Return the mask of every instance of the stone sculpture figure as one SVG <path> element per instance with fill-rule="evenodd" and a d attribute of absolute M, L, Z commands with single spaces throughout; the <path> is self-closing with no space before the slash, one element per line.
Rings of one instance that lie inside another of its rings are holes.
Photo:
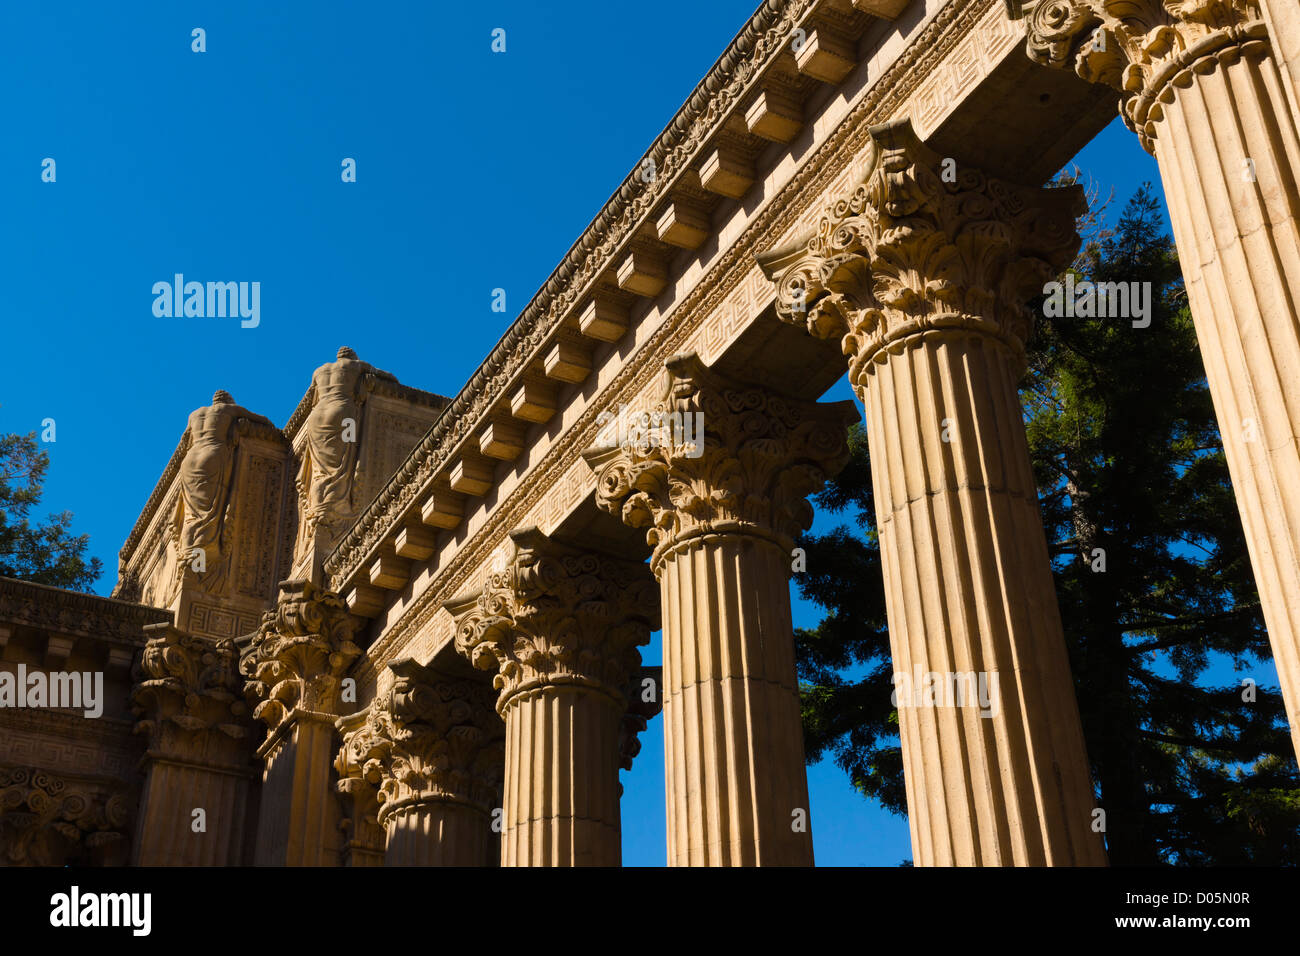
<path fill-rule="evenodd" d="M 343 347 L 338 350 L 336 361 L 321 366 L 312 375 L 312 408 L 304 424 L 306 439 L 297 481 L 302 506 L 304 539 L 309 539 L 319 525 L 334 534 L 354 518 L 359 503 L 356 499 L 361 410 L 370 386 L 377 377 L 396 382 L 396 377 L 360 360 L 351 348 Z"/>
<path fill-rule="evenodd" d="M 178 520 L 180 573 L 183 578 L 187 570 L 194 570 L 197 583 L 208 592 L 218 591 L 224 578 L 228 556 L 222 546 L 223 529 L 233 482 L 236 436 L 234 426 L 242 418 L 270 426 L 269 420 L 236 404 L 228 391 L 217 390 L 211 405 L 197 409 L 189 416 L 187 427 L 189 445 L 179 468 L 179 482 L 182 500 L 182 510 Z M 196 566 L 195 559 L 200 551 L 204 554 L 202 564 Z"/>

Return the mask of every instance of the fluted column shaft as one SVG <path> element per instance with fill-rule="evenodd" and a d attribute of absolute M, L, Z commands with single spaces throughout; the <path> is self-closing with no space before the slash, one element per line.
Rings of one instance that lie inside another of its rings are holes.
<path fill-rule="evenodd" d="M 778 315 L 819 337 L 838 341 L 849 360 L 850 379 L 865 406 L 870 456 L 914 859 L 918 865 L 1097 865 L 1106 863 L 1091 781 L 1017 392 L 1032 317 L 1025 304 L 1068 263 L 1079 245 L 1073 221 L 1086 206 L 1079 187 L 1042 190 L 998 180 L 969 165 L 947 161 L 920 142 L 906 120 L 873 127 L 873 167 L 849 199 L 831 205 L 807 243 L 765 254 L 760 261 L 779 287 Z"/>
<path fill-rule="evenodd" d="M 1028 55 L 1044 65 L 1074 69 L 1082 78 L 1121 89 L 1120 112 L 1159 163 L 1179 258 L 1286 706 L 1294 746 L 1300 754 L 1300 140 L 1297 89 L 1300 73 L 1300 11 L 1293 0 L 1221 0 L 1212 7 L 1139 0 L 1122 7 L 1096 0 L 1045 0 L 1027 9 Z"/>
<path fill-rule="evenodd" d="M 626 704 L 598 690 L 582 686 L 562 685 L 537 688 L 514 696 L 503 709 L 506 726 L 504 810 L 501 858 L 503 866 L 620 866 L 621 860 L 618 769 L 619 755 L 619 727 Z"/>
<path fill-rule="evenodd" d="M 1284 91 L 1288 77 L 1273 57 L 1261 49 L 1228 63 L 1209 62 L 1216 67 L 1196 76 L 1168 105 L 1155 146 L 1187 292 L 1290 723 L 1293 745 L 1300 755 L 1300 184 L 1300 137 Z M 1254 181 L 1247 175 L 1246 160 L 1254 162 Z"/>
<path fill-rule="evenodd" d="M 606 436 L 584 455 L 597 474 L 597 504 L 633 527 L 645 528 L 663 608 L 663 662 L 668 865 L 813 865 L 813 853 L 789 592 L 793 536 L 810 524 L 812 513 L 806 498 L 847 462 L 846 426 L 858 417 L 850 403 L 819 405 L 707 368 L 694 352 L 669 358 L 662 402 L 640 415 L 636 434 Z"/>
<path fill-rule="evenodd" d="M 1260 0 L 1261 9 L 1277 56 L 1280 62 L 1282 82 L 1290 104 L 1293 123 L 1300 123 L 1300 6 L 1293 0 Z"/>
<path fill-rule="evenodd" d="M 659 573 L 663 608 L 664 714 L 668 865 L 813 865 L 800 707 L 795 671 L 788 576 L 791 556 L 771 540 L 744 533 L 695 537 L 664 555 Z"/>
<path fill-rule="evenodd" d="M 254 866 L 336 866 L 339 861 L 339 832 L 340 810 L 334 792 L 331 769 L 335 751 L 333 717 L 299 712 L 283 726 L 280 732 L 257 752 L 266 763 L 261 793 Z"/>
<path fill-rule="evenodd" d="M 466 803 L 448 800 L 427 800 L 409 804 L 393 811 L 386 818 L 387 844 L 384 862 L 386 866 L 491 866 L 492 843 L 489 816 L 479 808 Z"/>
<path fill-rule="evenodd" d="M 1016 388 L 1017 366 L 1009 348 L 994 338 L 957 329 L 911 337 L 866 367 L 859 393 L 865 405 L 894 673 L 906 676 L 897 699 L 914 857 L 916 865 L 1073 865 L 1105 862 L 1098 837 L 1090 828 L 1095 804 Z M 929 674 L 972 675 L 991 692 L 983 703 L 969 681 L 962 701 L 907 697 Z"/>
<path fill-rule="evenodd" d="M 201 766 L 159 757 L 148 759 L 132 862 L 140 866 L 237 866 L 245 863 L 243 849 L 251 772 Z M 203 830 L 197 831 L 194 810 L 202 810 Z"/>
<path fill-rule="evenodd" d="M 632 678 L 641 672 L 638 647 L 646 643 L 660 616 L 654 578 L 643 563 L 617 559 L 554 542 L 532 527 L 511 532 L 512 555 L 502 570 L 491 575 L 483 591 L 447 605 L 457 620 L 456 648 L 478 668 L 495 671 L 494 685 L 500 692 L 497 709 L 506 724 L 501 861 L 504 866 L 618 866 L 621 861 L 618 772 L 628 744 L 622 732 Z"/>

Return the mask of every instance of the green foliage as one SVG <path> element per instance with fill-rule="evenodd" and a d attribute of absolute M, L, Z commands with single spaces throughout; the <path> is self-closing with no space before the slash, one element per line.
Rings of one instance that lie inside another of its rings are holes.
<path fill-rule="evenodd" d="M 71 535 L 72 514 L 68 512 L 49 515 L 42 524 L 31 524 L 30 512 L 40 501 L 49 456 L 37 445 L 36 432 L 25 435 L 13 434 L 0 435 L 0 575 L 78 591 L 89 591 L 103 570 L 99 558 L 87 559 L 88 535 Z"/>
<path fill-rule="evenodd" d="M 1173 244 L 1161 230 L 1156 198 L 1146 186 L 1129 201 L 1113 232 L 1096 233 L 1075 262 L 1076 280 L 1152 283 L 1151 326 L 1134 329 L 1127 318 L 1039 318 L 1022 395 L 1029 444 L 1099 805 L 1107 810 L 1107 848 L 1114 864 L 1296 863 L 1300 858 L 1300 788 L 1279 691 L 1261 686 L 1253 703 L 1243 700 L 1241 677 L 1263 684 L 1259 666 L 1272 658 Z M 859 534 L 844 525 L 825 535 L 805 536 L 810 573 L 799 577 L 801 592 L 830 612 L 815 630 L 798 632 L 798 658 L 809 760 L 831 753 L 858 790 L 897 813 L 906 811 L 891 684 L 879 554 L 875 544 L 865 435 L 853 433 L 853 462 L 818 498 L 822 509 L 856 512 Z M 1096 548 L 1105 551 L 1105 572 L 1094 571 Z"/>

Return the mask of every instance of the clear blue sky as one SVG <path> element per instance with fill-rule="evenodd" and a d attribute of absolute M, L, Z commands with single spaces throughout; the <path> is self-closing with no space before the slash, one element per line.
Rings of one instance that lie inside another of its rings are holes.
<path fill-rule="evenodd" d="M 0 277 L 4 290 L 5 377 L 0 382 L 0 432 L 37 430 L 47 416 L 58 423 L 44 505 L 71 510 L 106 567 L 98 591 L 112 590 L 118 552 L 194 409 L 224 387 L 242 404 L 283 424 L 306 389 L 311 371 L 345 345 L 410 384 L 453 396 L 747 19 L 758 0 L 691 2 L 680 19 L 639 4 L 574 0 L 560 4 L 487 2 L 458 7 L 450 19 L 440 3 L 82 2 L 10 4 L 0 14 L 0 85 L 7 105 L 0 147 Z M 815 849 L 819 864 L 891 866 L 910 856 L 906 822 L 857 796 L 839 769 L 827 763 L 809 769 Z M 662 725 L 655 721 L 624 787 L 625 863 L 664 863 Z M 151 286 L 179 272 L 194 280 L 261 282 L 261 323 L 243 330 L 236 319 L 155 319 Z M 1128 131 L 1114 122 L 1076 161 L 1121 202 L 1145 179 L 1159 186 L 1156 166 Z M 815 607 L 796 603 L 796 624 L 812 626 L 820 616 Z M 507 290 L 507 315 L 491 312 L 491 290 Z M 357 160 L 358 182 L 340 182 L 343 158 Z M 507 53 L 490 52 L 490 32 L 507 30 Z M 207 53 L 190 51 L 194 27 L 206 29 Z M 45 157 L 56 160 L 56 183 L 40 181 Z M 843 380 L 827 398 L 852 398 Z M 658 661 L 658 640 L 645 658 Z"/>

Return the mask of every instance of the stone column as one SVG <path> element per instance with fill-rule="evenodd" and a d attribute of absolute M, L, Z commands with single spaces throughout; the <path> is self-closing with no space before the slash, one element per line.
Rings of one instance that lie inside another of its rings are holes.
<path fill-rule="evenodd" d="M 506 722 L 502 865 L 564 866 L 581 865 L 618 866 L 621 862 L 618 770 L 623 756 L 621 731 L 633 676 L 639 674 L 639 650 L 658 623 L 658 602 L 654 582 L 644 564 L 622 561 L 562 546 L 531 528 L 511 533 L 513 555 L 502 570 L 492 574 L 483 593 L 448 606 L 457 617 L 456 648 L 477 667 L 496 671 L 497 709 Z"/>
<path fill-rule="evenodd" d="M 139 718 L 134 731 L 147 736 L 148 748 L 141 764 L 145 775 L 132 859 L 136 866 L 233 866 L 243 864 L 250 781 L 254 775 L 248 709 L 242 698 L 235 642 L 194 637 L 165 623 L 145 626 L 147 641 L 140 660 L 139 679 L 131 694 L 132 710 Z"/>
<path fill-rule="evenodd" d="M 663 670 L 669 865 L 813 865 L 813 855 L 789 591 L 793 536 L 812 519 L 806 496 L 847 461 L 846 428 L 858 416 L 849 402 L 823 406 L 784 398 L 769 390 L 733 382 L 705 368 L 694 352 L 669 359 L 667 398 L 643 417 L 652 427 L 635 438 L 585 453 L 598 475 L 597 503 L 632 526 L 645 528 L 664 609 Z"/>
<path fill-rule="evenodd" d="M 1024 305 L 1069 261 L 1078 243 L 1073 217 L 1084 208 L 1081 189 L 1026 189 L 961 166 L 944 178 L 944 161 L 921 144 L 905 122 L 874 128 L 872 170 L 853 194 L 830 209 L 807 244 L 761 258 L 779 284 L 778 314 L 819 337 L 840 341 L 850 365 L 850 379 L 865 406 L 914 858 L 916 865 L 1104 865 L 1102 839 L 1092 830 L 1094 798 L 1017 393 L 1031 317 Z"/>
<path fill-rule="evenodd" d="M 255 706 L 253 716 L 267 724 L 269 734 L 256 753 L 265 762 L 257 835 L 255 865 L 337 866 L 340 849 L 340 810 L 331 773 L 335 750 L 335 722 L 343 709 L 341 679 L 361 651 L 352 640 L 359 624 L 336 593 L 316 589 L 307 581 L 283 581 L 278 607 L 265 615 L 263 623 L 241 655 L 240 670 L 247 680 L 244 693 Z"/>
<path fill-rule="evenodd" d="M 1072 67 L 1085 79 L 1121 89 L 1121 114 L 1159 164 L 1181 265 L 1296 748 L 1300 754 L 1300 138 L 1295 93 L 1300 64 L 1300 15 L 1293 0 L 1268 0 L 1266 11 L 1276 32 L 1272 35 L 1253 0 L 1219 0 L 1175 5 L 1177 13 L 1155 0 L 1139 0 L 1121 8 L 1098 0 L 1046 0 L 1027 12 L 1029 57 L 1048 66 Z"/>
<path fill-rule="evenodd" d="M 360 715 L 365 719 L 344 718 L 338 723 L 345 737 L 336 762 L 342 791 L 355 792 L 360 785 L 378 788 L 378 822 L 387 832 L 386 866 L 491 866 L 494 862 L 493 810 L 497 807 L 502 777 L 504 727 L 493 707 L 496 695 L 489 683 L 444 677 L 408 658 L 389 664 L 395 680 L 390 689 Z"/>

